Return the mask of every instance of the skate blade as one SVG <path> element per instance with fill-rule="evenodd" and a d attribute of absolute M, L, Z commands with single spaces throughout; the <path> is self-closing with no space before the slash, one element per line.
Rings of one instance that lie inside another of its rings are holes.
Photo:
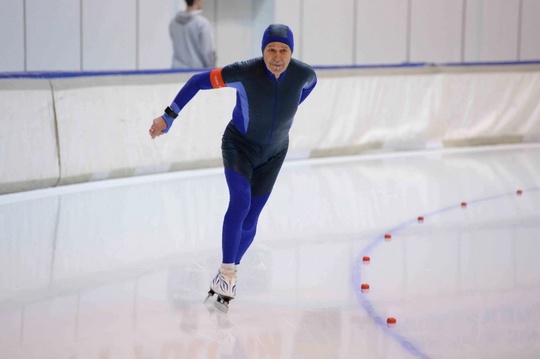
<path fill-rule="evenodd" d="M 205 303 L 205 305 L 210 303 L 213 298 L 214 294 L 216 294 L 211 288 L 207 294 L 207 296 L 203 302 L 204 305 Z"/>
<path fill-rule="evenodd" d="M 220 302 L 219 300 L 216 300 L 213 304 L 214 307 L 220 311 L 226 314 L 228 312 L 229 306 L 228 308 L 228 303 L 224 302 Z"/>

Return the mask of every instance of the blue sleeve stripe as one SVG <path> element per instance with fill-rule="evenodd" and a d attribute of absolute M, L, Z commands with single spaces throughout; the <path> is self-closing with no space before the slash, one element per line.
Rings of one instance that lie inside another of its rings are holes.
<path fill-rule="evenodd" d="M 307 98 L 316 85 L 317 83 L 317 78 L 316 76 L 311 84 L 306 83 L 302 91 L 299 103 L 300 104 Z"/>
<path fill-rule="evenodd" d="M 243 122 L 243 127 L 238 129 L 245 134 L 247 131 L 249 124 L 249 107 L 248 103 L 246 90 L 241 82 L 234 82 L 232 83 L 227 83 L 227 86 L 236 89 L 239 95 L 240 96 L 236 96 L 240 103 L 237 102 L 236 106 L 239 106 L 242 112 Z M 237 123 L 238 119 L 233 119 L 236 126 L 240 125 Z"/>

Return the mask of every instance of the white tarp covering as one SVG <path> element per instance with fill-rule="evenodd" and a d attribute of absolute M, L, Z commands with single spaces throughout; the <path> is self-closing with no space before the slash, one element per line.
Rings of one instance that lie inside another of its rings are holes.
<path fill-rule="evenodd" d="M 57 182 L 59 175 L 58 155 L 53 100 L 50 85 L 47 81 L 35 80 L 28 80 L 2 79 L 0 85 L 0 194 L 5 193 L 22 191 L 30 189 L 54 186 Z"/>
<path fill-rule="evenodd" d="M 184 109 L 167 135 L 152 141 L 147 133 L 151 123 L 173 99 L 190 74 L 84 77 L 47 80 L 3 80 L 0 84 L 0 104 L 3 110 L 1 139 L 2 157 L 2 172 L 0 178 L 0 194 L 63 184 L 220 165 L 220 141 L 223 130 L 230 119 L 235 100 L 235 92 L 231 89 L 201 91 Z M 493 67 L 430 67 L 406 69 L 370 70 L 362 69 L 318 70 L 319 83 L 311 95 L 299 108 L 291 134 L 290 158 L 351 154 L 377 150 L 396 150 L 534 141 L 540 140 L 540 67 L 523 66 Z M 55 124 L 58 129 L 58 143 L 56 143 Z"/>

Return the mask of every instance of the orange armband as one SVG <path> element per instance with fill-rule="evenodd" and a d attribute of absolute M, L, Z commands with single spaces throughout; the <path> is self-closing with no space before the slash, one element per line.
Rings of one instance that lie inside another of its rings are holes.
<path fill-rule="evenodd" d="M 213 88 L 227 87 L 222 77 L 222 70 L 221 68 L 217 68 L 210 71 L 210 81 Z"/>

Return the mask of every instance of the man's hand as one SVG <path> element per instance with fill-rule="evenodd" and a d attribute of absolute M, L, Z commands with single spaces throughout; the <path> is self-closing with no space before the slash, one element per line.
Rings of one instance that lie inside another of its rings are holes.
<path fill-rule="evenodd" d="M 160 136 L 164 134 L 162 131 L 166 129 L 167 125 L 164 119 L 161 116 L 154 119 L 152 125 L 149 130 L 149 133 L 152 139 L 153 139 Z"/>

